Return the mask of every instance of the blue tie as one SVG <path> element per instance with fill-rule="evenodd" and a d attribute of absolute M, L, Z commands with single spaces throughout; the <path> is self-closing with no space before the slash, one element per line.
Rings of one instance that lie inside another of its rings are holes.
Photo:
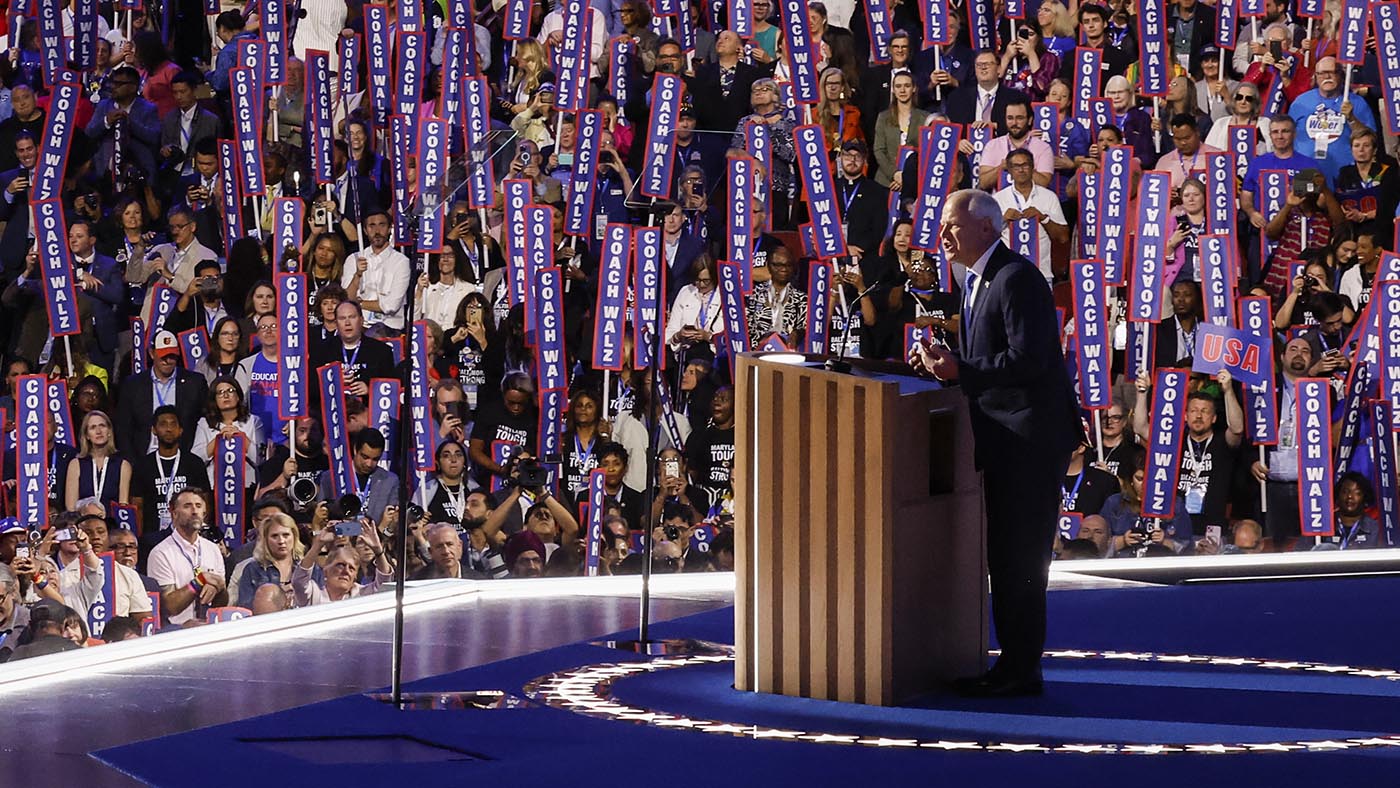
<path fill-rule="evenodd" d="M 973 296 L 979 278 L 976 272 L 968 268 L 967 275 L 965 282 L 963 306 L 964 318 L 965 323 L 970 319 L 974 304 Z"/>

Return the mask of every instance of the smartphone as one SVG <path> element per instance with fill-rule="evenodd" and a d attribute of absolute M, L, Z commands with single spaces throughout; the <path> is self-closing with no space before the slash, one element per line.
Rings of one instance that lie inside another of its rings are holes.
<path fill-rule="evenodd" d="M 334 523 L 333 527 L 336 535 L 349 537 L 358 536 L 362 533 L 363 527 L 361 521 L 357 520 L 346 520 Z"/>
<path fill-rule="evenodd" d="M 445 411 L 447 415 L 455 416 L 461 421 L 465 423 L 466 419 L 465 414 L 465 401 L 456 401 L 444 404 Z"/>
<path fill-rule="evenodd" d="M 17 558 L 21 558 L 26 559 L 30 558 L 30 550 L 28 546 L 22 545 L 16 547 L 15 556 Z"/>
<path fill-rule="evenodd" d="M 672 478 L 680 478 L 680 464 L 679 459 L 674 457 L 663 460 L 663 471 L 666 476 Z"/>
<path fill-rule="evenodd" d="M 1222 531 L 1220 526 L 1216 525 L 1206 526 L 1206 538 L 1213 540 L 1218 544 L 1221 542 Z"/>
<path fill-rule="evenodd" d="M 1271 41 L 1269 44 L 1269 51 L 1276 62 L 1283 58 L 1283 47 L 1282 42 L 1276 41 Z"/>
<path fill-rule="evenodd" d="M 59 542 L 76 540 L 76 530 L 70 527 L 57 530 L 54 535 L 54 539 Z"/>

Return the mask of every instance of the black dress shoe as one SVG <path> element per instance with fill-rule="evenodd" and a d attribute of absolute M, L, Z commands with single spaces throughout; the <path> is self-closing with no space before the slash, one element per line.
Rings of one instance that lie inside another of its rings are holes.
<path fill-rule="evenodd" d="M 1038 675 L 1015 675 L 993 671 L 979 676 L 956 679 L 952 685 L 956 693 L 964 697 L 977 698 L 1038 696 L 1043 693 L 1043 679 Z"/>

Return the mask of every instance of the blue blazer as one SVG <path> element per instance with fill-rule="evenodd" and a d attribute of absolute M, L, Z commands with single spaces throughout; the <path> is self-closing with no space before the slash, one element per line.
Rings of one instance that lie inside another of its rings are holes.
<path fill-rule="evenodd" d="M 104 284 L 91 291 L 78 289 L 80 300 L 86 298 L 90 304 L 97 344 L 105 352 L 112 352 L 116 350 L 117 337 L 123 328 L 120 312 L 125 302 L 125 289 L 122 268 L 114 258 L 95 253 L 90 273 Z"/>
<path fill-rule="evenodd" d="M 1067 457 L 1083 436 L 1076 398 L 1061 353 L 1053 295 L 1037 267 L 998 241 L 979 282 L 975 304 L 970 315 L 964 307 L 960 333 L 960 384 L 969 398 L 978 467 L 995 466 L 997 458 L 1008 453 L 1022 454 L 1030 450 L 1047 457 Z"/>

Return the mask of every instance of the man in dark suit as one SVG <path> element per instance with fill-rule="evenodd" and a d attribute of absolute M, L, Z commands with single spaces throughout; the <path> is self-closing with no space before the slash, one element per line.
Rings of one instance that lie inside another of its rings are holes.
<path fill-rule="evenodd" d="M 866 139 L 873 140 L 875 135 L 875 123 L 879 113 L 888 110 L 891 105 L 891 91 L 893 74 L 907 72 L 914 74 L 912 59 L 915 51 L 912 36 L 906 31 L 896 30 L 889 42 L 890 63 L 867 66 L 861 73 L 860 94 L 861 125 Z"/>
<path fill-rule="evenodd" d="M 1008 134 L 1004 115 L 1006 106 L 1014 101 L 1030 104 L 1030 99 L 1023 92 L 1001 85 L 999 70 L 999 59 L 996 53 L 990 50 L 984 50 L 975 56 L 973 68 L 973 79 L 961 85 L 947 97 L 947 114 L 950 121 L 964 125 L 979 121 L 995 123 L 997 136 Z"/>
<path fill-rule="evenodd" d="M 731 31 L 722 31 L 716 39 L 717 62 L 701 66 L 687 82 L 699 129 L 711 131 L 732 131 L 738 123 L 750 110 L 749 96 L 753 82 L 765 75 L 762 70 L 741 60 L 743 45 L 738 36 Z"/>
<path fill-rule="evenodd" d="M 153 414 L 158 407 L 172 405 L 176 408 L 182 430 L 181 446 L 186 452 L 191 449 L 199 419 L 204 416 L 208 403 L 208 386 L 203 375 L 178 367 L 181 351 L 175 335 L 166 330 L 155 331 L 150 350 L 149 369 L 146 374 L 129 376 L 122 382 L 114 426 L 119 450 L 127 457 L 141 457 L 152 451 L 157 442 L 152 430 Z"/>
<path fill-rule="evenodd" d="M 118 127 L 122 136 L 121 157 L 123 164 L 135 165 L 148 178 L 154 177 L 156 170 L 156 154 L 160 138 L 160 118 L 155 105 L 139 95 L 140 75 L 133 67 L 119 66 L 108 75 L 107 80 L 111 90 L 111 97 L 100 102 L 85 129 L 86 136 L 97 145 L 92 162 L 94 175 L 99 178 L 107 176 L 112 169 Z"/>
<path fill-rule="evenodd" d="M 948 259 L 967 268 L 958 353 L 931 343 L 914 348 L 910 362 L 944 381 L 959 381 L 968 398 L 977 467 L 982 470 L 987 524 L 987 550 L 995 628 L 1002 652 L 992 669 L 984 675 L 957 681 L 958 691 L 978 697 L 1040 694 L 1042 687 L 1040 661 L 1044 646 L 1048 573 L 1063 481 L 1070 455 L 1083 436 L 1075 397 L 1061 353 L 1054 300 L 1043 276 L 1033 264 L 1001 243 L 1003 220 L 997 201 L 983 191 L 961 190 L 948 197 L 942 216 L 941 240 Z"/>
<path fill-rule="evenodd" d="M 125 300 L 125 289 L 122 269 L 114 259 L 96 252 L 96 238 L 94 226 L 88 219 L 78 219 L 71 222 L 68 229 L 69 244 L 74 270 L 74 281 L 77 291 L 85 345 L 90 359 L 97 365 L 110 371 L 114 369 L 116 359 L 117 337 L 123 327 L 120 312 Z"/>
<path fill-rule="evenodd" d="M 175 110 L 169 112 L 161 119 L 158 155 L 161 166 L 160 184 L 167 190 L 174 188 L 175 192 L 173 196 L 177 199 L 185 194 L 184 188 L 175 188 L 174 184 L 184 185 L 182 179 L 196 175 L 195 157 L 203 141 L 216 142 L 221 122 L 215 114 L 200 107 L 195 93 L 201 78 L 190 72 L 183 72 L 172 78 L 170 90 L 176 104 Z"/>
<path fill-rule="evenodd" d="M 204 138 L 191 145 L 192 166 L 189 172 L 180 175 L 174 186 L 171 202 L 189 209 L 195 221 L 195 237 L 198 242 L 212 250 L 223 250 L 222 186 L 220 182 L 217 142 L 215 138 Z"/>
<path fill-rule="evenodd" d="M 18 294 L 13 291 L 29 265 L 28 254 L 31 239 L 29 199 L 34 168 L 37 162 L 38 149 L 35 137 L 26 131 L 21 131 L 14 137 L 14 155 L 19 162 L 19 167 L 0 173 L 0 221 L 5 223 L 0 236 L 0 291 L 5 291 L 13 301 Z M 0 316 L 0 347 L 13 349 L 23 332 L 25 304 L 16 302 Z M 38 358 L 37 350 L 27 358 L 33 360 Z"/>

